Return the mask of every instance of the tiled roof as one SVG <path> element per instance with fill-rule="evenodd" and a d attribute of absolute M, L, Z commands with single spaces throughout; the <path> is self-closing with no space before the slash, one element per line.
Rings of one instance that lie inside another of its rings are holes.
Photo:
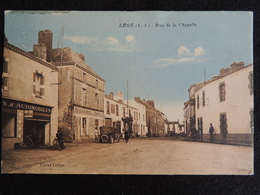
<path fill-rule="evenodd" d="M 37 62 L 42 64 L 43 65 L 48 67 L 54 70 L 58 70 L 58 68 L 54 65 L 45 61 L 44 61 L 41 59 L 21 49 L 5 41 L 4 43 L 4 47 L 5 47 L 15 52 L 20 54 Z"/>
<path fill-rule="evenodd" d="M 63 54 L 62 57 L 63 65 L 69 62 L 76 64 L 76 66 L 82 69 L 92 75 L 98 78 L 103 81 L 106 81 L 98 75 L 94 70 L 81 59 L 78 54 L 73 51 L 72 49 L 67 47 L 68 48 L 63 48 L 63 51 L 61 48 L 57 48 L 52 50 L 53 62 L 55 64 L 59 64 L 61 61 L 61 50 Z"/>

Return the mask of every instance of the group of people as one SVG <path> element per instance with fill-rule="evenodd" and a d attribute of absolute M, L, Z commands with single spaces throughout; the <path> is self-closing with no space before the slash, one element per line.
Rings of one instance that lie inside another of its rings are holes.
<path fill-rule="evenodd" d="M 191 136 L 195 138 L 198 138 L 199 136 L 199 132 L 195 127 L 194 125 L 191 130 Z M 213 141 L 214 137 L 214 128 L 212 124 L 213 123 L 210 123 L 209 132 L 210 136 L 210 140 Z"/>

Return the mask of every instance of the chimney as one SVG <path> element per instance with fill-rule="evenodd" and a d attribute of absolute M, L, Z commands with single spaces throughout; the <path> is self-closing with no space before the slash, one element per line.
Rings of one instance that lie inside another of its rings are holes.
<path fill-rule="evenodd" d="M 39 31 L 38 36 L 38 44 L 42 43 L 45 44 L 46 48 L 46 60 L 49 62 L 53 61 L 52 60 L 52 41 L 53 35 L 52 31 L 48 30 L 44 30 L 46 31 Z"/>
<path fill-rule="evenodd" d="M 114 99 L 114 93 L 112 92 L 110 92 L 110 98 L 113 99 Z"/>
<path fill-rule="evenodd" d="M 154 103 L 154 101 L 152 100 L 148 100 L 147 103 L 148 104 L 153 107 L 155 106 Z"/>
<path fill-rule="evenodd" d="M 123 99 L 123 95 L 122 92 L 116 92 L 116 96 L 117 96 Z"/>
<path fill-rule="evenodd" d="M 138 102 L 140 102 L 140 97 L 135 97 L 134 100 Z"/>
<path fill-rule="evenodd" d="M 33 55 L 35 55 L 35 56 L 44 60 L 46 60 L 46 58 L 47 52 L 46 54 L 47 49 L 45 45 L 46 44 L 41 43 L 39 44 L 34 44 L 33 47 Z"/>
<path fill-rule="evenodd" d="M 220 69 L 220 76 L 222 76 L 226 75 L 231 72 L 231 69 L 229 68 L 224 68 Z"/>
<path fill-rule="evenodd" d="M 78 55 L 85 63 L 85 58 L 84 54 L 80 53 Z"/>
<path fill-rule="evenodd" d="M 231 64 L 231 68 L 232 72 L 234 72 L 244 67 L 244 62 L 240 61 L 242 62 L 234 62 Z"/>

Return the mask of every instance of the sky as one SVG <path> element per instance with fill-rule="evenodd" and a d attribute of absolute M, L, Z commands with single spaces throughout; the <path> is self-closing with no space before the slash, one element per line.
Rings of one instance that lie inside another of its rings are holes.
<path fill-rule="evenodd" d="M 33 51 L 33 45 L 38 43 L 38 32 L 46 29 L 53 31 L 53 48 L 70 47 L 76 52 L 84 54 L 86 63 L 100 76 L 106 80 L 105 93 L 122 91 L 126 99 L 127 87 L 129 100 L 138 97 L 147 100 L 154 100 L 156 108 L 164 113 L 169 121 L 183 121 L 183 110 L 184 104 L 189 98 L 188 90 L 190 85 L 208 80 L 219 73 L 219 69 L 229 67 L 234 61 L 242 61 L 247 65 L 253 63 L 253 13 L 246 11 L 212 11 L 208 12 L 188 11 L 183 12 L 163 11 L 139 11 L 135 12 L 119 11 L 35 11 L 5 11 L 5 35 L 10 43 L 26 51 Z M 63 37 L 61 31 L 64 26 Z"/>

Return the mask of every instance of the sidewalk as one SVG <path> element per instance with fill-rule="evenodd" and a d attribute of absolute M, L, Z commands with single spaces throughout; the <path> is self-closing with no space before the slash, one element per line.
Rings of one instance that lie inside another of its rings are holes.
<path fill-rule="evenodd" d="M 252 148 L 253 144 L 253 143 L 249 141 L 244 141 L 230 140 L 226 140 L 224 141 L 216 139 L 212 141 L 209 139 L 203 139 L 197 138 L 199 139 L 184 137 L 179 137 L 180 140 L 185 141 L 202 142 L 206 143 L 221 144 L 230 145 L 247 146 L 251 146 Z"/>

